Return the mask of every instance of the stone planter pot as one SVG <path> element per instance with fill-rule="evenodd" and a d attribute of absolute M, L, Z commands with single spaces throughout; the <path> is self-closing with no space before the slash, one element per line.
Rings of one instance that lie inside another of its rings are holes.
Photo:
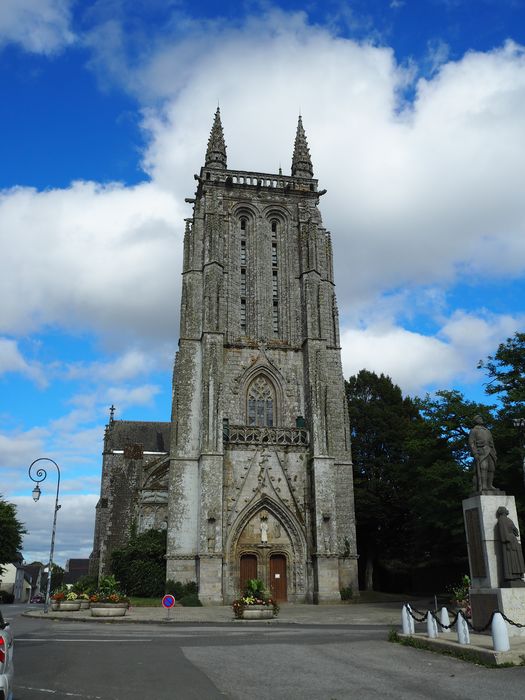
<path fill-rule="evenodd" d="M 259 619 L 270 619 L 274 617 L 273 610 L 273 606 L 257 605 L 250 605 L 245 607 L 242 614 L 242 619 L 256 620 Z"/>
<path fill-rule="evenodd" d="M 116 617 L 123 616 L 126 614 L 128 607 L 128 603 L 91 603 L 91 615 L 94 617 Z"/>
<path fill-rule="evenodd" d="M 51 605 L 52 611 L 78 611 L 80 608 L 80 601 L 52 601 Z"/>
<path fill-rule="evenodd" d="M 90 601 L 88 600 L 80 600 L 80 610 L 84 610 L 89 609 L 90 605 Z"/>

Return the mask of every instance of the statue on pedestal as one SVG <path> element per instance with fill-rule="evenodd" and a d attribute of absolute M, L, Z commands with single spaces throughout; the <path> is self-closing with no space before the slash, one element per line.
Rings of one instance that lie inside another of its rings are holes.
<path fill-rule="evenodd" d="M 503 505 L 497 509 L 496 515 L 498 520 L 497 525 L 500 540 L 502 547 L 502 567 L 504 583 L 507 587 L 518 586 L 525 586 L 522 576 L 525 572 L 525 566 L 521 544 L 517 538 L 519 532 L 512 520 L 508 517 L 509 511 Z"/>
<path fill-rule="evenodd" d="M 474 418 L 474 425 L 469 434 L 469 446 L 475 462 L 475 475 L 474 480 L 475 492 L 479 494 L 501 494 L 503 492 L 493 486 L 493 480 L 496 468 L 497 456 L 491 432 L 484 424 L 483 418 L 477 414 Z"/>

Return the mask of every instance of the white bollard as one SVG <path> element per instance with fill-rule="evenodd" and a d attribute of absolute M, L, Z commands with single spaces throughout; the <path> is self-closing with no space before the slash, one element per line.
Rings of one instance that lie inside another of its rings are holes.
<path fill-rule="evenodd" d="M 410 634 L 409 627 L 409 614 L 406 605 L 403 605 L 402 610 L 401 616 L 402 626 L 402 633 L 408 635 Z"/>
<path fill-rule="evenodd" d="M 501 652 L 510 651 L 510 646 L 508 632 L 506 624 L 500 612 L 496 612 L 493 617 L 491 629 L 494 651 Z"/>
<path fill-rule="evenodd" d="M 430 610 L 427 613 L 427 634 L 429 638 L 437 638 L 438 636 L 437 623 Z"/>
<path fill-rule="evenodd" d="M 441 629 L 442 632 L 447 632 L 451 630 L 447 629 L 450 625 L 450 620 L 447 608 L 444 605 L 441 609 L 440 614 L 440 621 L 443 626 Z"/>
<path fill-rule="evenodd" d="M 409 634 L 413 635 L 415 632 L 415 623 L 414 619 L 411 614 L 412 612 L 410 604 L 407 604 L 407 615 L 409 626 Z"/>
<path fill-rule="evenodd" d="M 470 644 L 470 635 L 467 621 L 461 613 L 459 613 L 457 619 L 456 627 L 458 643 L 462 645 L 466 645 Z"/>

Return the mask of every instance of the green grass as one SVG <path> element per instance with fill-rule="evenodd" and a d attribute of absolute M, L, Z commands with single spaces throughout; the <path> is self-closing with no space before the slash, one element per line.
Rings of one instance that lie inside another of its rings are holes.
<path fill-rule="evenodd" d="M 154 598 L 150 598 L 136 597 L 130 596 L 130 605 L 133 607 L 152 607 L 161 608 L 161 602 L 162 598 L 161 596 Z"/>
<path fill-rule="evenodd" d="M 423 639 L 411 637 L 400 637 L 394 628 L 391 628 L 388 635 L 388 641 L 412 648 L 429 651 L 435 653 L 456 658 L 460 660 L 493 669 L 506 668 L 525 665 L 524 663 L 518 664 L 510 662 L 499 664 L 488 662 L 481 659 L 475 652 L 471 652 L 466 649 L 457 650 L 432 647 Z"/>

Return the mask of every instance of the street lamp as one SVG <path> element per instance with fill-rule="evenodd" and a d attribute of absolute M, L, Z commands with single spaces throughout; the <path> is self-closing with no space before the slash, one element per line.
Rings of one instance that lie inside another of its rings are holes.
<path fill-rule="evenodd" d="M 525 418 L 514 418 L 513 421 L 514 427 L 518 429 L 520 438 L 522 452 L 523 462 L 523 479 L 525 485 Z"/>
<path fill-rule="evenodd" d="M 50 462 L 56 467 L 58 475 L 57 480 L 57 486 L 54 513 L 52 534 L 48 570 L 48 574 L 44 609 L 44 613 L 48 613 L 50 596 L 52 571 L 56 528 L 57 513 L 61 507 L 58 502 L 60 483 L 60 470 L 57 463 L 53 460 L 48 458 L 38 458 L 31 463 L 28 472 L 30 479 L 37 483 L 32 492 L 32 496 L 35 503 L 39 500 L 41 493 L 39 484 L 47 478 L 47 471 L 41 467 L 35 468 L 35 476 L 32 475 L 32 469 L 37 462 L 46 461 Z"/>

